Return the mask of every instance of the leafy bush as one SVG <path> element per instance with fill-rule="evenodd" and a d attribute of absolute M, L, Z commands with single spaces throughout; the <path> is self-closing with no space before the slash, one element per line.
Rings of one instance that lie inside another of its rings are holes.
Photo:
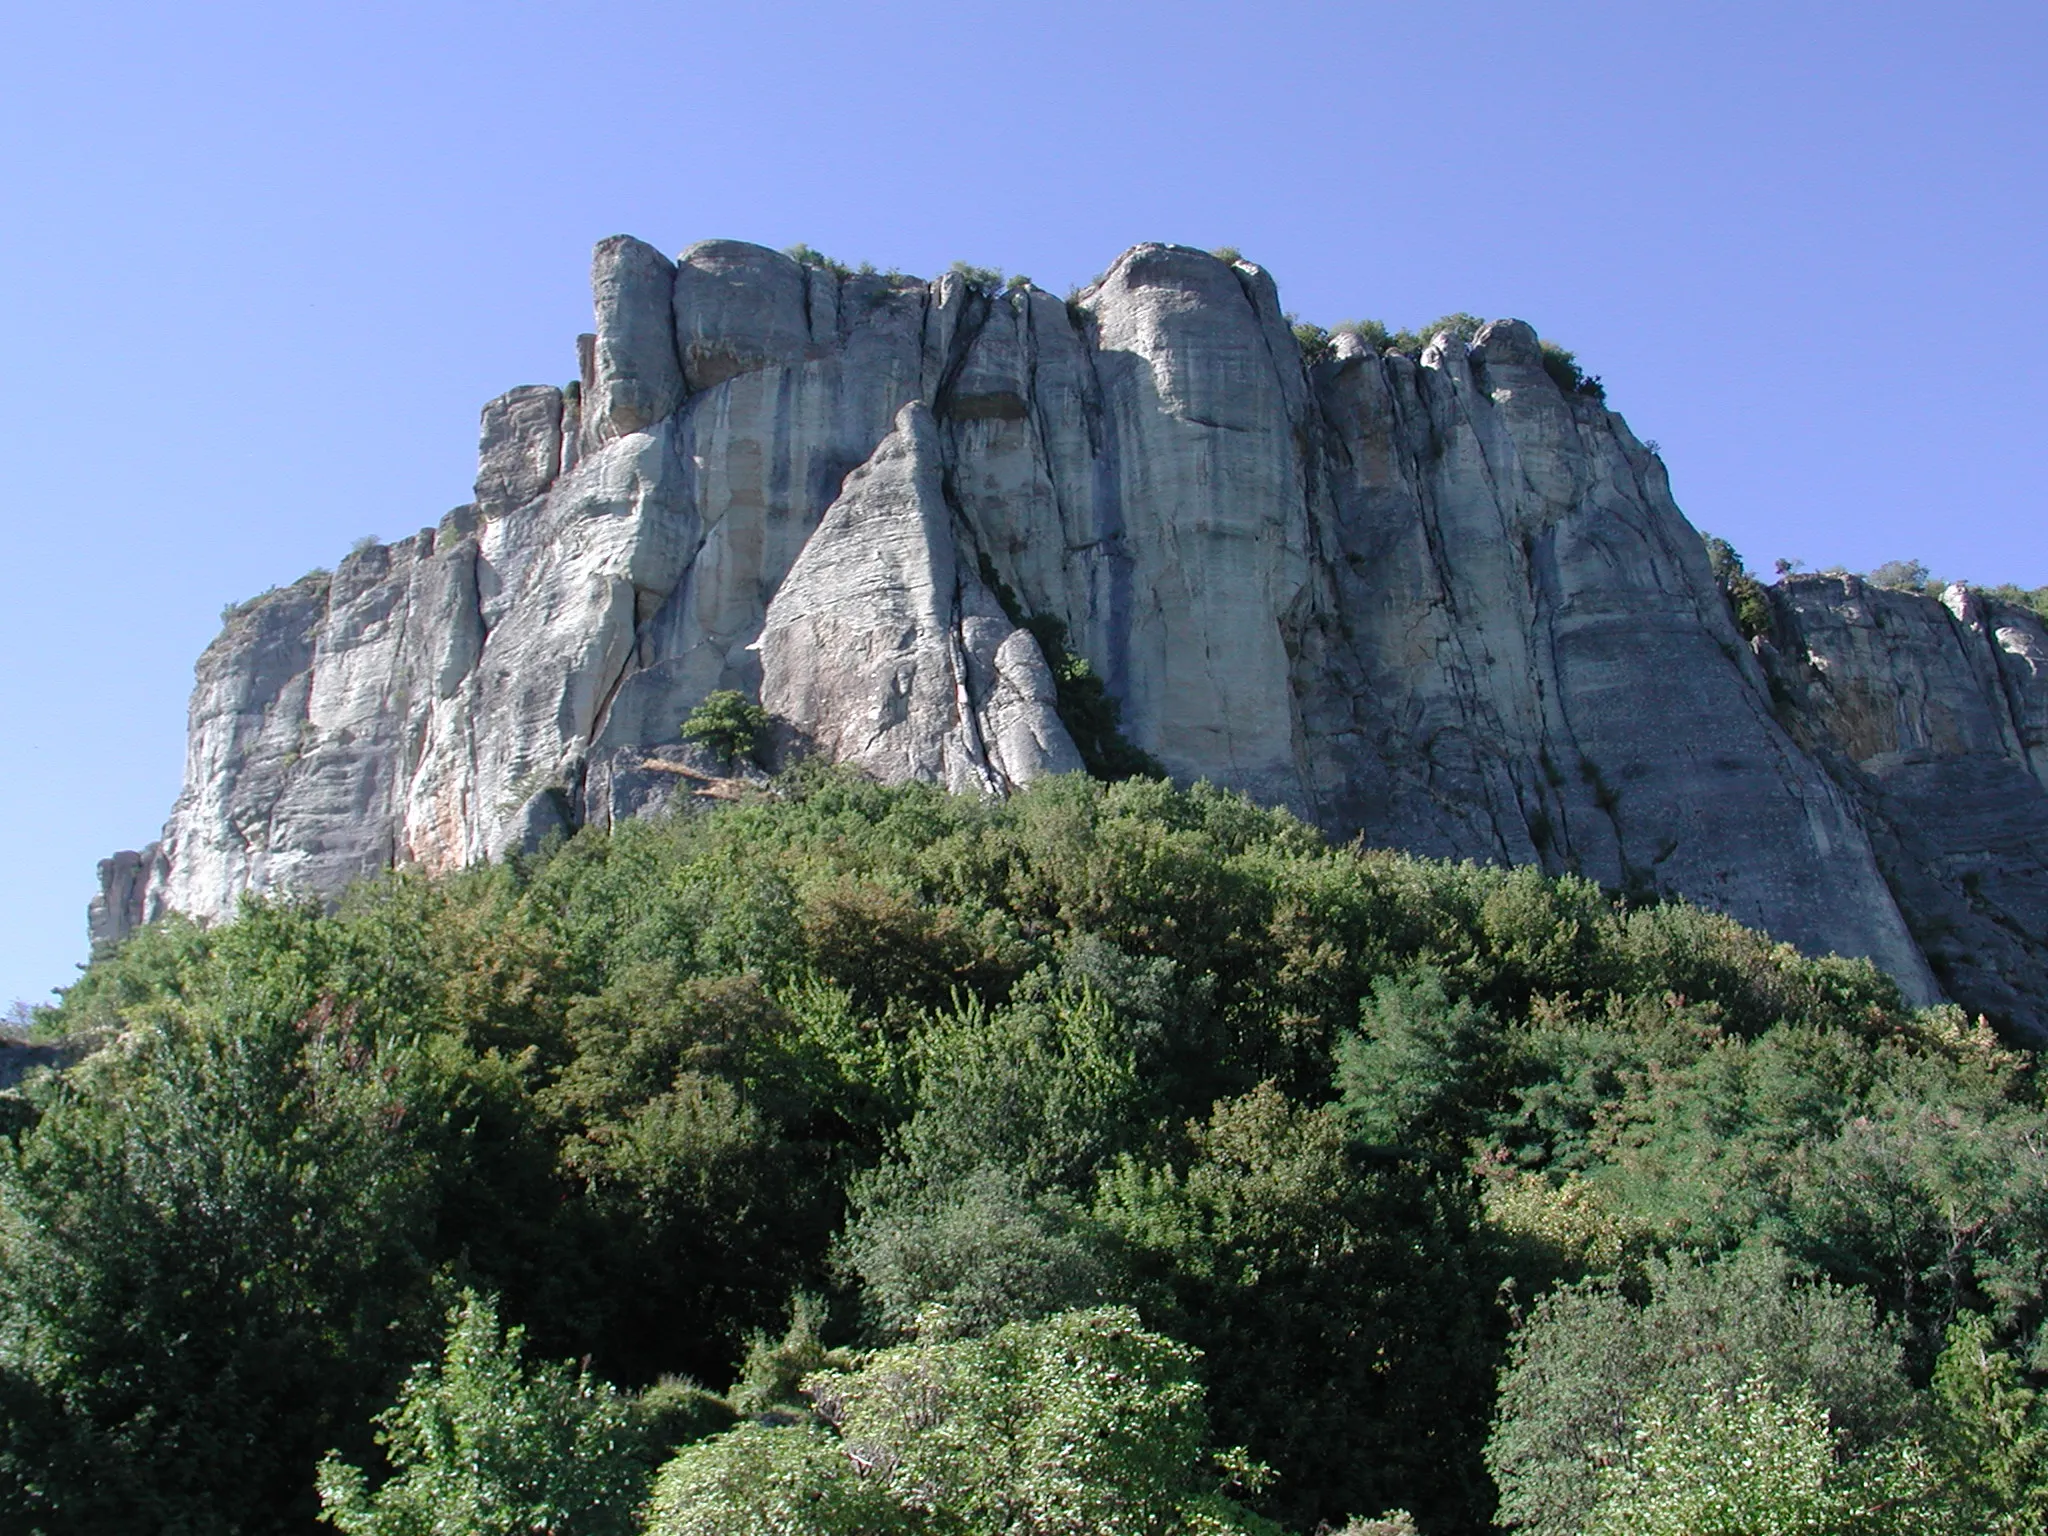
<path fill-rule="evenodd" d="M 1572 352 L 1551 341 L 1543 340 L 1540 345 L 1542 366 L 1563 393 L 1605 400 L 1605 390 L 1599 378 L 1585 373 Z"/>
<path fill-rule="evenodd" d="M 702 745 L 728 763 L 754 754 L 770 724 L 766 711 L 736 690 L 716 690 L 706 695 L 681 726 L 681 734 L 685 740 Z"/>
<path fill-rule="evenodd" d="M 785 254 L 801 266 L 817 268 L 827 272 L 842 280 L 854 274 L 852 269 L 804 243 L 799 243 L 786 249 Z M 872 265 L 863 263 L 862 273 L 873 273 Z"/>
<path fill-rule="evenodd" d="M 1140 776 L 1165 778 L 1165 770 L 1156 760 L 1131 744 L 1120 731 L 1121 708 L 1086 658 L 1068 649 L 1066 624 L 1050 613 L 1028 615 L 1023 624 L 1037 640 L 1053 674 L 1056 688 L 1056 710 L 1070 734 L 1089 774 L 1110 782 Z"/>
<path fill-rule="evenodd" d="M 525 1363 L 523 1329 L 500 1332 L 495 1306 L 470 1291 L 450 1314 L 444 1352 L 438 1365 L 417 1368 L 401 1388 L 396 1404 L 378 1415 L 378 1440 L 394 1471 L 373 1491 L 363 1470 L 333 1455 L 321 1464 L 317 1478 L 324 1520 L 349 1536 L 430 1536 L 455 1529 L 476 1536 L 524 1536 L 539 1530 L 566 1536 L 629 1536 L 655 1460 L 669 1447 L 652 1446 L 623 1394 L 566 1365 Z"/>
<path fill-rule="evenodd" d="M 1100 1309 L 1005 1327 L 986 1339 L 914 1343 L 874 1353 L 848 1368 L 818 1372 L 802 1384 L 813 1408 L 807 1422 L 747 1427 L 685 1449 L 663 1471 L 652 1503 L 649 1536 L 749 1536 L 791 1530 L 851 1536 L 893 1531 L 954 1531 L 966 1536 L 999 1536 L 1018 1531 L 1085 1531 L 1106 1536 L 1147 1536 L 1170 1530 L 1263 1532 L 1270 1529 L 1216 1490 L 1218 1478 L 1204 1468 L 1205 1416 L 1193 1351 L 1150 1331 L 1127 1309 Z M 1258 1478 L 1240 1458 L 1225 1458 L 1227 1468 Z"/>
<path fill-rule="evenodd" d="M 2026 589 L 2009 584 L 1978 588 L 1979 596 L 2029 609 L 2044 619 L 2048 619 L 2048 586 L 2032 589 Z"/>
<path fill-rule="evenodd" d="M 1286 317 L 1305 364 L 1312 366 L 1329 360 L 1333 353 L 1335 332 L 1313 323 L 1302 322 L 1290 314 Z"/>
<path fill-rule="evenodd" d="M 1805 1389 L 1782 1390 L 1764 1378 L 1750 1378 L 1728 1396 L 1708 1393 L 1683 1402 L 1669 1389 L 1654 1390 L 1644 1401 L 1633 1440 L 1600 1469 L 1601 1494 L 1584 1528 L 1587 1536 L 1873 1536 L 1934 1536 L 1971 1529 L 1940 1510 L 1940 1490 L 1925 1451 L 1909 1439 L 1838 1457 L 1828 1415 Z"/>
<path fill-rule="evenodd" d="M 1759 1426 L 1745 1415 L 1777 1413 L 1781 1405 L 1755 1406 L 1788 1383 L 1804 1394 L 1793 1431 L 1817 1418 L 1851 1448 L 1878 1448 L 1907 1427 L 1913 1410 L 1896 1331 L 1879 1327 L 1868 1295 L 1806 1280 L 1775 1250 L 1759 1247 L 1710 1264 L 1683 1258 L 1650 1266 L 1648 1300 L 1638 1306 L 1611 1280 L 1585 1282 L 1545 1296 L 1516 1335 L 1485 1457 L 1501 1492 L 1500 1521 L 1534 1536 L 1573 1536 L 1625 1509 L 1647 1518 L 1649 1506 L 1680 1496 L 1656 1467 L 1659 1457 L 1707 1457 Z M 1619 1454 L 1631 1469 L 1630 1480 L 1617 1487 L 1604 1476 Z"/>
<path fill-rule="evenodd" d="M 1748 572 L 1740 556 L 1727 541 L 1709 535 L 1704 537 L 1710 567 L 1728 602 L 1731 615 L 1744 638 L 1752 641 L 1769 633 L 1773 622 L 1768 595 L 1764 585 Z"/>
<path fill-rule="evenodd" d="M 1004 274 L 1000 268 L 978 266 L 962 261 L 955 261 L 949 269 L 952 274 L 959 277 L 969 286 L 993 294 L 1003 291 L 1005 283 Z"/>

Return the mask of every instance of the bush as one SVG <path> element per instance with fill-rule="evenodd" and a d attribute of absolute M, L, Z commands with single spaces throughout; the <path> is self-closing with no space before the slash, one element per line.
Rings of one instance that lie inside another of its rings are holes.
<path fill-rule="evenodd" d="M 914 1343 L 874 1353 L 848 1368 L 817 1372 L 802 1385 L 814 1408 L 809 1422 L 747 1427 L 686 1449 L 663 1470 L 651 1505 L 648 1536 L 761 1536 L 795 1530 L 829 1536 L 920 1530 L 994 1536 L 1023 1531 L 1086 1531 L 1101 1536 L 1151 1536 L 1164 1531 L 1259 1532 L 1271 1530 L 1215 1489 L 1233 1475 L 1257 1483 L 1263 1471 L 1231 1455 L 1212 1468 L 1203 1451 L 1207 1425 L 1193 1351 L 1145 1328 L 1129 1309 L 1100 1309 L 1004 1328 L 986 1339 Z"/>
<path fill-rule="evenodd" d="M 467 1536 L 525 1536 L 542 1531 L 564 1536 L 629 1536 L 656 1457 L 665 1447 L 650 1445 L 624 1395 L 566 1364 L 526 1364 L 523 1329 L 500 1333 L 495 1306 L 471 1292 L 452 1313 L 440 1363 L 417 1368 L 401 1388 L 397 1402 L 378 1416 L 378 1440 L 394 1470 L 373 1492 L 362 1469 L 330 1454 L 317 1473 L 323 1519 L 349 1536 L 429 1536 L 458 1529 Z"/>
<path fill-rule="evenodd" d="M 1703 535 L 1710 567 L 1729 605 L 1731 616 L 1743 637 L 1752 641 L 1771 632 L 1773 619 L 1766 587 L 1747 571 L 1742 559 L 1730 543 L 1717 537 Z"/>
<path fill-rule="evenodd" d="M 1553 342 L 1545 340 L 1540 343 L 1542 366 L 1563 394 L 1584 396 L 1598 400 L 1605 400 L 1604 387 L 1598 377 L 1586 374 L 1575 358 L 1575 354 Z"/>
<path fill-rule="evenodd" d="M 1530 1499 L 1583 1476 L 1586 1444 L 1622 1444 L 1612 1419 L 1662 1373 L 1684 1394 L 1767 1376 L 1783 1404 L 1804 1388 L 1855 1447 L 1925 1412 L 1937 1455 L 1984 1466 L 1998 1519 L 2023 1513 L 2038 1472 L 2026 1361 L 2048 1309 L 2048 1117 L 2031 1063 L 1950 1009 L 1915 1012 L 1868 962 L 1812 957 L 1690 905 L 1624 905 L 1587 880 L 1330 846 L 1298 819 L 1209 786 L 1062 777 L 992 802 L 810 764 L 755 801 L 580 833 L 552 852 L 439 878 L 394 874 L 322 908 L 251 900 L 232 923 L 152 925 L 90 966 L 51 1022 L 104 1043 L 70 1069 L 25 1082 L 0 1119 L 0 1528 L 297 1532 L 316 1512 L 308 1472 L 331 1447 L 377 1492 L 373 1414 L 442 1336 L 450 1283 L 497 1296 L 498 1319 L 526 1329 L 516 1388 L 565 1413 L 583 1375 L 529 1362 L 589 1357 L 589 1400 L 621 1405 L 652 1441 L 691 1439 L 728 1422 L 731 1405 L 671 1377 L 721 1383 L 767 1420 L 699 1444 L 693 1530 L 746 1509 L 808 1530 L 934 1523 L 852 1469 L 847 1438 L 797 1389 L 858 1344 L 982 1345 L 1080 1306 L 1131 1303 L 1145 1333 L 1200 1349 L 1210 1422 L 1282 1476 L 1243 1501 L 1302 1530 L 1400 1506 L 1430 1532 L 1481 1529 L 1495 1506 L 1481 1453 L 1491 1416 L 1503 1492 Z M 1724 1278 L 1722 1254 L 1770 1239 L 1785 1275 Z M 446 1397 L 447 1358 L 428 1368 L 419 1402 Z M 1966 1310 L 1985 1320 L 1961 1346 L 1949 1325 Z M 1529 1319 L 1500 1378 L 1515 1308 Z M 1559 1276 L 1591 1280 L 1531 1307 Z M 560 1427 L 506 1444 L 559 1445 Z"/>
<path fill-rule="evenodd" d="M 949 269 L 952 274 L 959 277 L 969 286 L 990 294 L 1001 293 L 1005 284 L 1004 274 L 1000 268 L 979 266 L 962 261 L 955 261 Z"/>
<path fill-rule="evenodd" d="M 1916 560 L 1893 560 L 1880 565 L 1870 572 L 1866 579 L 1870 584 L 1889 590 L 1925 594 L 1934 586 L 1929 569 L 1923 562 Z"/>
<path fill-rule="evenodd" d="M 802 266 L 821 269 L 842 280 L 853 274 L 853 269 L 827 256 L 805 243 L 799 243 L 786 249 L 785 254 Z M 862 271 L 870 274 L 874 269 L 868 264 L 863 264 Z"/>
<path fill-rule="evenodd" d="M 1305 365 L 1312 366 L 1329 360 L 1333 352 L 1335 332 L 1313 323 L 1301 322 L 1294 315 L 1285 316 L 1290 326 Z"/>
<path fill-rule="evenodd" d="M 1730 1433 L 1739 1437 L 1761 1381 L 1800 1389 L 1799 1426 L 1818 1416 L 1852 1448 L 1873 1449 L 1901 1431 L 1912 1409 L 1896 1332 L 1878 1326 L 1867 1294 L 1802 1279 L 1779 1253 L 1759 1248 L 1711 1264 L 1684 1259 L 1651 1266 L 1649 1300 L 1637 1306 L 1611 1281 L 1586 1282 L 1545 1296 L 1518 1332 L 1501 1390 L 1487 1461 L 1501 1492 L 1500 1521 L 1536 1536 L 1578 1536 L 1601 1507 L 1633 1508 L 1675 1495 L 1657 1476 L 1623 1496 L 1602 1471 L 1642 1436 L 1678 1457 L 1713 1454 Z"/>
<path fill-rule="evenodd" d="M 681 726 L 681 733 L 684 740 L 700 744 L 727 763 L 755 754 L 770 723 L 766 711 L 736 690 L 717 690 L 707 695 Z"/>
<path fill-rule="evenodd" d="M 1599 1472 L 1600 1496 L 1584 1528 L 1586 1536 L 1924 1536 L 1963 1536 L 1972 1529 L 1941 1508 L 1941 1489 L 1924 1448 L 1904 1438 L 1838 1456 L 1828 1414 L 1804 1388 L 1783 1389 L 1762 1377 L 1751 1377 L 1727 1395 L 1707 1393 L 1686 1400 L 1662 1387 L 1643 1401 L 1632 1440 L 1615 1448 Z"/>

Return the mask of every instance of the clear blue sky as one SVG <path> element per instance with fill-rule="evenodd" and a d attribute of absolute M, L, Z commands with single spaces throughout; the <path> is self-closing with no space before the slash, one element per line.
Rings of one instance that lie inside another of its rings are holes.
<path fill-rule="evenodd" d="M 1640 434 L 1661 441 L 1683 507 L 1766 570 L 1778 555 L 1858 568 L 1913 555 L 1947 575 L 2048 584 L 2042 496 L 2044 101 L 2048 6 L 2029 4 L 1433 3 L 729 4 L 93 4 L 15 5 L 0 28 L 0 409 L 13 448 L 0 475 L 7 827 L 0 853 L 0 998 L 38 998 L 73 975 L 96 858 L 154 837 L 178 789 L 190 668 L 225 604 L 335 561 L 359 535 L 404 536 L 467 498 L 478 405 L 511 384 L 571 378 L 592 242 L 624 230 L 668 248 L 726 235 L 927 274 L 963 258 L 1065 290 L 1143 238 L 1237 247 L 1274 270 L 1289 308 L 1324 322 L 1365 315 L 1409 325 L 1453 309 L 1524 317 L 1581 355 Z"/>

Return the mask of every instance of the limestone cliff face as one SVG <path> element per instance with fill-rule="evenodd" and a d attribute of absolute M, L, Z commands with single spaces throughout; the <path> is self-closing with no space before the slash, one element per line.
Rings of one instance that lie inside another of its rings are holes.
<path fill-rule="evenodd" d="M 1813 950 L 1870 955 L 1923 1001 L 1950 992 L 2037 1036 L 2048 966 L 2048 636 L 2025 614 L 1790 584 L 1763 654 L 1742 640 L 1656 459 L 1599 400 L 1559 392 L 1526 324 L 1496 321 L 1470 345 L 1442 336 L 1417 361 L 1341 340 L 1335 358 L 1306 367 L 1264 270 L 1175 246 L 1137 246 L 1071 304 L 1038 291 L 835 272 L 737 241 L 694 245 L 675 260 L 621 236 L 599 244 L 593 270 L 596 317 L 575 385 L 517 389 L 484 408 L 475 501 L 430 530 L 243 605 L 199 663 L 185 789 L 159 844 L 106 861 L 92 928 L 104 940 L 168 909 L 220 918 L 244 890 L 316 890 L 401 862 L 442 869 L 659 806 L 671 783 L 642 765 L 711 689 L 747 690 L 781 719 L 785 736 L 876 773 L 991 794 L 1078 765 L 1048 669 L 1018 610 L 1055 616 L 1122 705 L 1125 733 L 1181 780 L 1205 777 L 1295 808 L 1336 834 L 1433 854 L 1575 868 L 1619 889 L 1688 895 Z"/>
<path fill-rule="evenodd" d="M 1857 803 L 1878 860 L 1938 980 L 1953 996 L 2002 1020 L 2027 1039 L 2048 1040 L 2048 702 L 2048 629 L 2034 613 L 1951 586 L 1941 600 L 1874 588 L 1853 577 L 1795 576 L 1773 591 L 1774 633 L 1762 649 L 1782 718 Z"/>

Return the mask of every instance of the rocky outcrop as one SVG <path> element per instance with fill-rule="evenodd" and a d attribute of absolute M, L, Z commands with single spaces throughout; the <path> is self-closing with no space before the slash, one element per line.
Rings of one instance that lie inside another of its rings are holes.
<path fill-rule="evenodd" d="M 597 247 L 595 319 L 574 385 L 517 389 L 484 408 L 475 501 L 424 532 L 244 605 L 200 662 L 185 790 L 156 851 L 109 860 L 94 932 L 108 940 L 167 908 L 219 918 L 245 889 L 321 891 L 398 862 L 442 869 L 660 805 L 680 721 L 713 688 L 741 688 L 781 717 L 784 737 L 875 772 L 990 794 L 1078 764 L 1026 614 L 1055 619 L 1119 704 L 1128 738 L 1181 780 L 1204 777 L 1295 808 L 1335 834 L 1435 854 L 1580 870 L 1623 891 L 1688 895 L 1814 950 L 1870 955 L 1924 1001 L 1948 992 L 2024 1031 L 2048 1029 L 2028 1001 L 2047 942 L 2033 811 L 2048 745 L 2048 641 L 2025 615 L 1915 599 L 1829 606 L 1796 582 L 1778 595 L 1779 633 L 1761 655 L 1741 638 L 1657 459 L 1598 398 L 1559 390 L 1527 325 L 1506 320 L 1412 356 L 1373 354 L 1351 337 L 1306 366 L 1264 270 L 1177 246 L 1139 245 L 1069 303 L 1036 290 L 841 272 L 736 241 L 703 242 L 674 260 L 623 236 Z"/>
<path fill-rule="evenodd" d="M 2033 1040 L 2048 1040 L 2048 734 L 2048 627 L 2029 610 L 1985 600 L 1961 586 L 1951 586 L 1941 599 L 1877 588 L 1851 576 L 1799 576 L 1773 589 L 1774 633 L 1763 648 L 1781 719 L 1856 801 L 1884 872 L 1935 974 L 1946 990 Z"/>
<path fill-rule="evenodd" d="M 763 671 L 761 704 L 815 750 L 862 768 L 884 782 L 934 781 L 955 792 L 1000 794 L 1040 776 L 1081 770 L 1082 761 L 1056 711 L 1056 686 L 1033 636 L 1010 622 L 973 567 L 960 560 L 942 484 L 942 464 L 935 426 L 924 404 L 905 405 L 890 436 L 849 476 L 844 490 L 793 565 L 768 609 L 759 646 Z"/>

